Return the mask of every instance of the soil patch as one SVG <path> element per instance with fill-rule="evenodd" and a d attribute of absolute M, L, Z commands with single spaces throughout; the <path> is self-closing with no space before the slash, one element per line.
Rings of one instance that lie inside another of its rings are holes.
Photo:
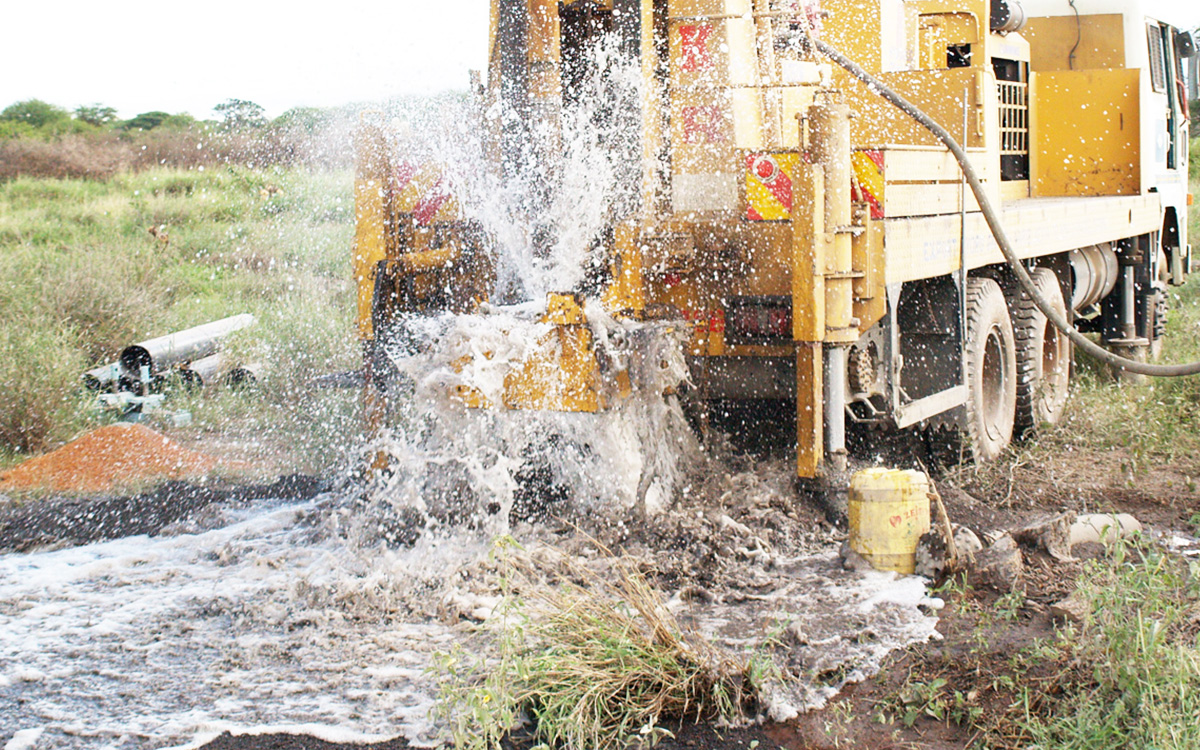
<path fill-rule="evenodd" d="M 96 429 L 50 453 L 31 459 L 0 475 L 0 491 L 40 490 L 69 493 L 104 493 L 163 479 L 183 480 L 197 478 L 211 473 L 219 464 L 217 459 L 206 454 L 184 448 L 159 433 L 139 424 L 117 423 Z"/>

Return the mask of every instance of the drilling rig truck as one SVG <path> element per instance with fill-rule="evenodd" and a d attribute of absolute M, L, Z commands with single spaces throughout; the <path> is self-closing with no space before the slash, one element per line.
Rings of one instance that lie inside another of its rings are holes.
<path fill-rule="evenodd" d="M 675 321 L 689 332 L 684 348 L 692 379 L 685 397 L 697 404 L 760 399 L 794 407 L 796 472 L 804 480 L 834 475 L 846 465 L 848 425 L 893 429 L 947 427 L 961 432 L 977 461 L 997 457 L 1014 436 L 1062 416 L 1071 369 L 1072 345 L 1016 282 L 951 152 L 923 127 L 813 47 L 818 38 L 939 123 L 963 146 L 1037 290 L 1049 304 L 1110 349 L 1137 360 L 1154 357 L 1162 336 L 1168 285 L 1182 284 L 1192 264 L 1187 225 L 1188 114 L 1183 69 L 1195 50 L 1191 35 L 1148 14 L 1139 0 L 636 0 L 492 0 L 489 68 L 474 84 L 490 169 L 503 182 L 531 164 L 552 181 L 564 146 L 553 137 L 566 110 L 590 94 L 583 81 L 602 42 L 637 70 L 637 85 L 619 88 L 608 108 L 628 113 L 623 148 L 625 209 L 592 238 L 599 268 L 575 288 L 552 290 L 541 318 L 555 343 L 512 367 L 499 400 L 459 387 L 465 407 L 595 412 L 614 406 L 632 387 L 589 324 L 591 317 Z M 409 165 L 382 125 L 366 123 L 359 132 L 354 259 L 368 401 L 379 414 L 389 349 L 410 316 L 485 310 L 497 282 L 493 240 L 434 165 Z"/>

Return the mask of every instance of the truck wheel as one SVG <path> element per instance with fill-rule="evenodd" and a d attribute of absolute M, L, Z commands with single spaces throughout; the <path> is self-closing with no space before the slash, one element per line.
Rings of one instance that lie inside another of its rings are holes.
<path fill-rule="evenodd" d="M 1017 389 L 1015 337 L 1003 291 L 997 282 L 988 278 L 969 278 L 967 289 L 966 332 L 966 349 L 965 353 L 968 393 L 966 408 L 966 427 L 972 453 L 977 462 L 989 461 L 998 457 L 1011 441 L 1015 419 Z"/>
<path fill-rule="evenodd" d="M 1072 350 L 1070 339 L 1053 325 L 1024 291 L 1019 290 L 1013 306 L 1012 319 L 1016 344 L 1017 371 L 1016 396 L 1016 432 L 1021 436 L 1040 424 L 1056 424 L 1061 417 L 1067 400 Z M 1030 273 L 1037 291 L 1063 317 L 1068 316 L 1056 275 L 1049 268 L 1036 268 Z"/>

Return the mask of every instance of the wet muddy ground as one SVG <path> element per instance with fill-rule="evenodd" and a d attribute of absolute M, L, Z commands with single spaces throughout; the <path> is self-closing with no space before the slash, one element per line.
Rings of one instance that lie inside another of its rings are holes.
<path fill-rule="evenodd" d="M 113 625 L 90 632 L 88 618 L 55 625 L 58 609 L 90 606 L 85 591 L 65 598 L 8 602 L 1 615 L 12 617 L 26 607 L 44 607 L 47 626 L 64 639 L 108 640 L 102 658 L 74 671 L 46 662 L 0 676 L 0 715 L 22 719 L 17 728 L 0 730 L 0 739 L 8 741 L 18 729 L 55 724 L 69 731 L 40 738 L 25 747 L 163 747 L 158 730 L 133 718 L 104 727 L 73 725 L 48 698 L 69 683 L 80 701 L 138 714 L 137 691 L 162 689 L 151 680 L 139 685 L 121 670 L 154 672 L 158 657 L 174 667 L 207 663 L 220 667 L 207 682 L 226 680 L 217 698 L 235 719 L 224 733 L 215 721 L 188 746 L 218 749 L 409 747 L 403 736 L 360 744 L 363 734 L 327 734 L 314 727 L 362 726 L 361 705 L 381 716 L 423 712 L 421 699 L 381 699 L 421 670 L 399 663 L 386 669 L 380 661 L 408 646 L 402 637 L 390 641 L 365 624 L 370 620 L 411 621 L 418 598 L 381 596 L 384 581 L 342 559 L 337 580 L 316 573 L 334 548 L 317 544 L 300 556 L 260 545 L 261 529 L 242 534 L 224 531 L 252 521 L 263 498 L 290 497 L 298 510 L 274 506 L 270 533 L 283 534 L 281 546 L 311 544 L 338 515 L 320 500 L 329 484 L 311 478 L 291 477 L 269 485 L 218 488 L 169 483 L 150 493 L 125 497 L 61 498 L 0 506 L 0 546 L 10 563 L 45 553 L 65 555 L 101 544 L 135 544 L 113 549 L 131 572 L 93 570 L 107 564 L 99 553 L 87 563 L 98 587 L 114 584 L 148 600 L 128 620 L 144 616 L 155 596 L 175 600 L 192 621 L 156 623 L 139 641 Z M 1059 628 L 1047 608 L 1070 592 L 1083 562 L 1061 562 L 1035 550 L 1025 550 L 1025 594 L 1019 607 L 1000 618 L 988 614 L 1008 605 L 999 593 L 980 589 L 953 600 L 939 614 L 937 639 L 892 651 L 878 675 L 844 687 L 828 706 L 785 722 L 733 729 L 705 725 L 682 727 L 659 748 L 705 748 L 966 747 L 976 738 L 957 725 L 918 717 L 909 728 L 896 718 L 895 695 L 906 682 L 945 679 L 957 690 L 976 695 L 980 709 L 1001 716 L 1013 695 L 994 688 L 1012 652 Z M 666 591 L 699 586 L 724 599 L 737 590 L 751 590 L 772 565 L 755 565 L 760 554 L 776 555 L 774 565 L 789 574 L 788 556 L 819 549 L 840 538 L 818 509 L 797 503 L 777 471 L 744 465 L 741 470 L 713 478 L 704 496 L 724 500 L 702 513 L 669 516 L 654 523 L 596 528 L 605 543 L 643 558 Z M 953 519 L 981 529 L 1012 528 L 1034 516 L 1063 511 L 1122 511 L 1134 513 L 1156 534 L 1186 534 L 1198 501 L 1187 479 L 1198 467 L 1180 465 L 1145 467 L 1138 482 L 1107 469 L 1122 459 L 1117 452 L 1052 467 L 1012 466 L 1001 472 L 959 471 L 940 480 Z M 184 564 L 212 564 L 208 586 L 225 592 L 173 591 L 170 573 L 139 573 L 175 553 Z M 440 615 L 471 604 L 475 580 L 467 573 L 452 596 L 439 596 Z M 542 538 L 570 550 L 570 524 L 542 523 Z M 227 534 L 195 548 L 187 544 L 147 552 L 160 540 L 180 540 L 206 534 Z M 340 694 L 347 680 L 358 679 L 372 696 Z M 133 706 L 104 695 L 113 690 L 134 696 Z M 157 707 L 170 712 L 188 704 L 185 696 Z M 58 652 L 58 658 L 91 656 L 82 648 Z M 193 628 L 201 631 L 199 640 L 171 640 Z M 447 638 L 441 625 L 435 631 L 414 638 Z M 289 706 L 283 722 L 272 711 L 281 703 Z M 332 637 L 340 629 L 351 651 Z M 298 646 L 312 632 L 311 651 Z M 342 655 L 321 663 L 321 651 Z M 752 528 L 752 539 L 742 538 L 739 527 Z M 339 663 L 348 654 L 359 663 Z M 158 710 L 152 700 L 141 711 Z"/>

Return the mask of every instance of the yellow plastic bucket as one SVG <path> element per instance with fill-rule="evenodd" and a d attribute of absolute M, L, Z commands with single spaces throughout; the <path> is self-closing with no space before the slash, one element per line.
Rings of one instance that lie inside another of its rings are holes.
<path fill-rule="evenodd" d="M 849 543 L 853 550 L 864 557 L 875 569 L 895 571 L 906 575 L 914 573 L 916 548 L 920 537 L 930 529 L 929 483 L 927 477 L 919 471 L 872 468 L 855 473 L 851 478 L 848 501 Z"/>

